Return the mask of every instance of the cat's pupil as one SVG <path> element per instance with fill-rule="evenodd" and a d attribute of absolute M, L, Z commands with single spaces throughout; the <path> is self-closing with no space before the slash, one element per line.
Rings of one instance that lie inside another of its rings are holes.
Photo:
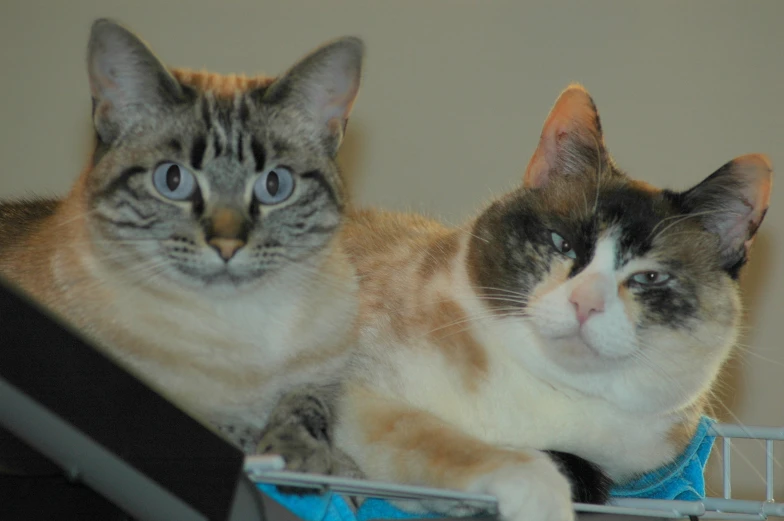
<path fill-rule="evenodd" d="M 176 165 L 171 165 L 168 169 L 166 175 L 166 183 L 169 190 L 174 191 L 177 189 L 180 184 L 181 180 L 181 175 L 180 168 Z"/>
<path fill-rule="evenodd" d="M 644 276 L 649 282 L 653 282 L 657 280 L 658 276 L 659 275 L 655 272 L 645 272 Z"/>
<path fill-rule="evenodd" d="M 275 196 L 278 192 L 280 186 L 280 182 L 279 177 L 275 172 L 270 172 L 267 177 L 266 184 L 266 188 L 268 192 L 271 196 Z"/>
<path fill-rule="evenodd" d="M 571 251 L 572 249 L 571 245 L 565 239 L 561 244 L 561 249 L 563 253 L 566 253 Z"/>

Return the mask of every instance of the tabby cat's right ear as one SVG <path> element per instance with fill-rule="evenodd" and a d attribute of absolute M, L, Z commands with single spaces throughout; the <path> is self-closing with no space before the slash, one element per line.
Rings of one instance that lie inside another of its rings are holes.
<path fill-rule="evenodd" d="M 114 22 L 106 19 L 98 19 L 93 23 L 88 46 L 88 72 L 93 104 L 93 115 L 94 125 L 100 139 L 106 143 L 112 143 L 148 118 L 165 114 L 170 107 L 185 100 L 185 94 L 181 86 L 145 44 L 131 32 Z"/>
<path fill-rule="evenodd" d="M 545 185 L 555 176 L 568 176 L 580 174 L 588 170 L 593 171 L 610 160 L 605 145 L 599 115 L 592 98 L 582 86 L 573 83 L 561 93 L 545 122 L 538 146 L 527 167 L 524 178 L 524 186 L 528 188 L 537 188 Z"/>
<path fill-rule="evenodd" d="M 342 140 L 346 125 L 355 100 L 359 91 L 364 50 L 364 44 L 361 39 L 354 37 L 344 37 L 318 48 L 297 63 L 263 92 L 262 103 L 291 105 L 304 113 L 308 122 L 315 125 L 315 130 L 325 137 L 331 152 L 335 154 Z"/>

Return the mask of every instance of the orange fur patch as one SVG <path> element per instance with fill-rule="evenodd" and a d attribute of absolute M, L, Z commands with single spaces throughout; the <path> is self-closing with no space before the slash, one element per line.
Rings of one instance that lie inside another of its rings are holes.
<path fill-rule="evenodd" d="M 223 238 L 234 238 L 238 236 L 241 230 L 244 219 L 242 215 L 238 212 L 233 210 L 223 208 L 215 211 L 212 216 L 211 221 L 211 228 L 214 235 Z"/>
<path fill-rule="evenodd" d="M 529 305 L 548 294 L 562 284 L 568 279 L 572 264 L 570 261 L 563 261 L 552 266 L 550 271 L 543 281 L 534 288 L 529 299 Z"/>
<path fill-rule="evenodd" d="M 489 365 L 487 354 L 484 348 L 468 330 L 470 319 L 455 301 L 445 301 L 436 303 L 430 317 L 428 340 L 441 349 L 445 357 L 460 370 L 465 384 L 470 390 L 476 390 L 483 379 L 487 376 Z"/>
<path fill-rule="evenodd" d="M 618 290 L 619 297 L 623 303 L 623 309 L 628 319 L 631 324 L 637 324 L 639 318 L 642 312 L 642 307 L 629 290 L 625 284 L 620 284 Z"/>
<path fill-rule="evenodd" d="M 436 273 L 442 270 L 448 269 L 449 263 L 457 253 L 459 249 L 459 235 L 455 231 L 446 235 L 439 236 L 429 242 L 424 249 L 424 257 L 419 267 L 419 274 L 423 279 L 427 279 L 431 277 Z"/>
<path fill-rule="evenodd" d="M 628 182 L 629 186 L 635 189 L 654 195 L 661 193 L 661 189 L 660 189 L 645 181 L 639 180 L 629 180 Z"/>
<path fill-rule="evenodd" d="M 682 452 L 691 440 L 695 432 L 699 422 L 700 417 L 707 406 L 707 397 L 703 395 L 690 407 L 687 410 L 683 411 L 684 417 L 682 421 L 673 425 L 667 434 L 667 440 L 674 446 L 677 453 Z"/>
<path fill-rule="evenodd" d="M 261 75 L 253 77 L 249 77 L 235 74 L 223 75 L 206 71 L 197 71 L 181 68 L 174 68 L 170 71 L 178 81 L 183 84 L 194 88 L 199 91 L 203 92 L 212 91 L 217 98 L 231 98 L 238 91 L 246 91 L 253 90 L 260 87 L 265 87 L 271 84 L 276 78 Z"/>
<path fill-rule="evenodd" d="M 404 482 L 425 483 L 431 486 L 450 488 L 464 488 L 472 479 L 510 463 L 524 463 L 532 459 L 526 453 L 499 448 L 476 439 L 451 426 L 429 413 L 373 399 L 369 393 L 364 393 L 362 409 L 363 427 L 367 441 L 375 445 L 383 445 L 397 453 L 392 461 L 398 478 Z"/>

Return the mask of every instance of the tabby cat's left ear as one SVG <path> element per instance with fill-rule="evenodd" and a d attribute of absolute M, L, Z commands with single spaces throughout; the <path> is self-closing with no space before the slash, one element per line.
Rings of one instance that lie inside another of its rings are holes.
<path fill-rule="evenodd" d="M 608 160 L 599 116 L 592 98 L 582 86 L 573 84 L 563 91 L 557 100 L 545 122 L 538 146 L 529 163 L 524 176 L 524 186 L 528 188 L 536 188 L 546 185 L 554 176 L 582 174 L 589 169 L 594 172 L 602 162 Z"/>
<path fill-rule="evenodd" d="M 747 259 L 748 253 L 757 231 L 765 216 L 769 205 L 773 179 L 773 167 L 769 158 L 762 154 L 749 154 L 735 159 L 727 163 L 695 187 L 677 196 L 684 211 L 700 219 L 706 229 L 716 234 L 719 241 L 719 253 L 724 267 L 735 277 Z"/>
<path fill-rule="evenodd" d="M 290 105 L 303 112 L 309 122 L 315 125 L 317 131 L 326 137 L 332 153 L 336 153 L 344 134 L 348 119 L 360 87 L 361 73 L 364 51 L 364 44 L 361 39 L 354 37 L 343 37 L 317 49 L 302 59 L 263 92 L 262 103 Z"/>
<path fill-rule="evenodd" d="M 165 116 L 170 108 L 186 100 L 186 95 L 181 86 L 147 46 L 129 30 L 108 19 L 98 19 L 93 23 L 88 46 L 88 72 L 93 104 L 93 115 L 94 125 L 100 139 L 105 143 L 112 143 L 125 133 L 154 118 Z"/>

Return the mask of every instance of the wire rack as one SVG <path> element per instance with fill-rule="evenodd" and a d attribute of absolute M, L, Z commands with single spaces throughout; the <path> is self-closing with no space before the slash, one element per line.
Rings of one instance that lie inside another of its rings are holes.
<path fill-rule="evenodd" d="M 722 441 L 723 498 L 707 497 L 699 501 L 686 501 L 643 499 L 612 499 L 608 505 L 575 504 L 576 512 L 612 514 L 618 515 L 681 519 L 764 520 L 770 517 L 784 517 L 784 503 L 777 503 L 774 499 L 774 441 L 784 441 L 784 428 L 756 427 L 727 424 L 714 424 L 711 433 Z M 251 456 L 246 459 L 245 471 L 253 482 L 295 486 L 358 496 L 404 500 L 435 499 L 480 502 L 486 503 L 488 512 L 496 512 L 496 498 L 488 495 L 468 494 L 456 491 L 308 474 L 285 471 L 283 460 L 277 456 Z M 761 440 L 765 442 L 766 476 L 765 501 L 741 500 L 731 498 L 731 456 L 732 442 L 734 438 Z"/>

